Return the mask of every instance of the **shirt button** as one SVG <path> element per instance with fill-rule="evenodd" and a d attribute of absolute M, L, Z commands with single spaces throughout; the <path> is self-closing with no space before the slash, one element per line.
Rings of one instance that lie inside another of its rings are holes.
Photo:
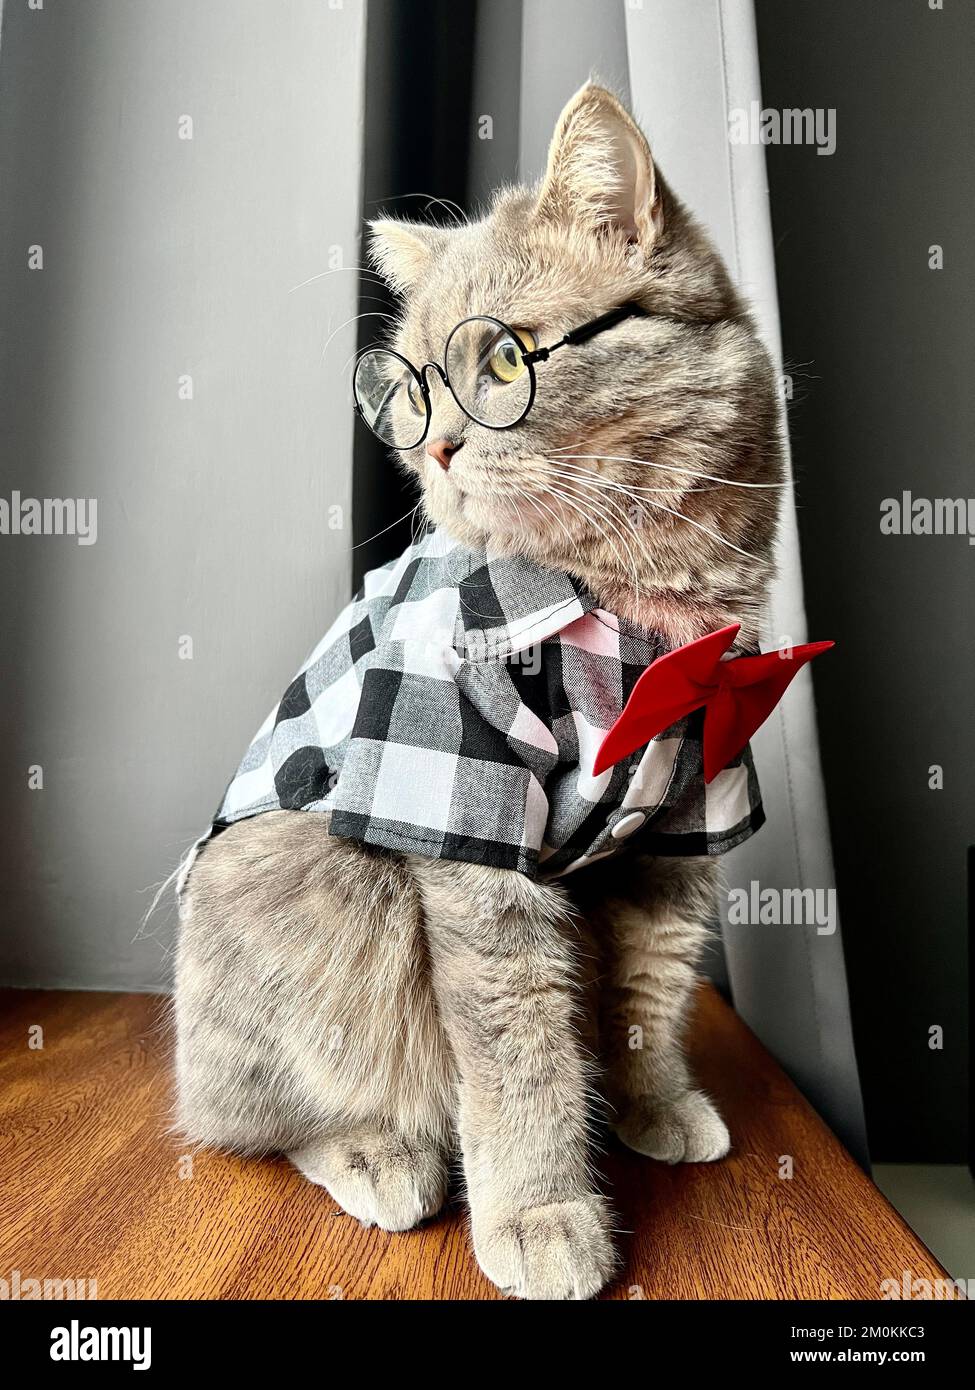
<path fill-rule="evenodd" d="M 638 811 L 625 816 L 614 825 L 611 832 L 613 838 L 622 839 L 630 835 L 643 825 L 646 819 L 645 813 Z"/>

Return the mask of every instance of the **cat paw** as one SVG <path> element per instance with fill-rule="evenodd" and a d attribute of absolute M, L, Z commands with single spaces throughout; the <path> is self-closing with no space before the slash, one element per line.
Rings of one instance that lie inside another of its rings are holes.
<path fill-rule="evenodd" d="M 361 1130 L 342 1135 L 328 1136 L 288 1155 L 289 1160 L 312 1182 L 324 1186 L 340 1207 L 367 1227 L 375 1225 L 387 1231 L 405 1231 L 437 1213 L 444 1203 L 447 1186 L 447 1171 L 441 1151 L 430 1142 L 377 1130 Z"/>
<path fill-rule="evenodd" d="M 504 1292 L 528 1300 L 580 1300 L 592 1298 L 610 1279 L 616 1263 L 610 1232 L 609 1214 L 602 1197 L 592 1196 L 577 1200 L 533 1207 L 480 1219 L 475 1215 L 473 1221 L 475 1253 L 483 1273 Z"/>
<path fill-rule="evenodd" d="M 681 1162 L 698 1163 L 715 1161 L 725 1156 L 730 1148 L 730 1136 L 726 1125 L 709 1099 L 700 1092 L 691 1091 L 676 1100 L 658 1101 L 647 1099 L 639 1103 L 615 1126 L 617 1135 L 627 1147 L 646 1156 L 673 1164 Z"/>

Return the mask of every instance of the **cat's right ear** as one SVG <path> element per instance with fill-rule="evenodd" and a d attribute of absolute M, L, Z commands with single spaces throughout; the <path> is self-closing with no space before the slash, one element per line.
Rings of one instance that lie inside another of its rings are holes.
<path fill-rule="evenodd" d="M 402 294 L 408 293 L 426 274 L 439 251 L 443 248 L 448 234 L 439 227 L 391 218 L 381 218 L 369 222 L 369 256 L 376 268 L 393 289 Z"/>
<path fill-rule="evenodd" d="M 608 230 L 646 249 L 663 231 L 663 202 L 650 150 L 644 134 L 620 101 L 609 91 L 591 82 L 582 87 L 563 109 L 555 128 L 537 206 L 538 216 L 595 230 Z"/>

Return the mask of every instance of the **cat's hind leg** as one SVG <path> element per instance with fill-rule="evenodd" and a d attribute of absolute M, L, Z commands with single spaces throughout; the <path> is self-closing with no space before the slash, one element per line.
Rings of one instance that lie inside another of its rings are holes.
<path fill-rule="evenodd" d="M 418 889 L 408 867 L 398 858 L 329 836 L 323 818 L 304 812 L 274 812 L 235 824 L 205 845 L 190 873 L 184 896 L 175 994 L 179 1128 L 200 1142 L 250 1153 L 282 1152 L 362 1222 L 400 1230 L 433 1213 L 443 1200 L 453 1133 L 454 1068 L 433 1000 Z"/>
<path fill-rule="evenodd" d="M 360 1126 L 343 1133 L 330 1133 L 289 1154 L 289 1159 L 309 1180 L 326 1188 L 337 1203 L 365 1226 L 376 1225 L 387 1231 L 406 1231 L 441 1210 L 447 1190 L 447 1170 L 442 1146 L 431 1140 L 402 1134 L 376 1126 Z"/>

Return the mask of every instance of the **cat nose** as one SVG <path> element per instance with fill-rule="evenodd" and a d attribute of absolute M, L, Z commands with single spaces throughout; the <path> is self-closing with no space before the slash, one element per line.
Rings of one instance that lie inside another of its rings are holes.
<path fill-rule="evenodd" d="M 462 442 L 455 442 L 444 437 L 428 444 L 426 450 L 427 454 L 434 459 L 445 472 L 449 471 L 451 458 L 462 446 Z"/>

